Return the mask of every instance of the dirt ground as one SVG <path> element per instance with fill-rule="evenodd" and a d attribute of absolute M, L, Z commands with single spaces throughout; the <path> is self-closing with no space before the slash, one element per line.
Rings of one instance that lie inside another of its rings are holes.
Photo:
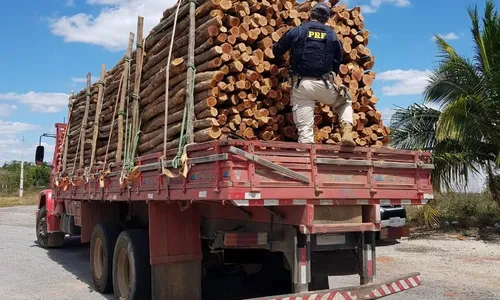
<path fill-rule="evenodd" d="M 422 286 L 403 293 L 384 298 L 390 300 L 432 300 L 444 299 L 463 300 L 467 299 L 496 300 L 500 299 L 500 243 L 498 239 L 486 240 L 469 239 L 457 234 L 433 234 L 395 243 L 388 243 L 377 248 L 377 281 L 391 278 L 411 272 L 421 272 Z M 47 250 L 38 247 L 35 242 L 35 206 L 20 206 L 0 209 L 0 256 L 2 260 L 0 267 L 0 300 L 23 299 L 80 300 L 111 299 L 113 295 L 102 295 L 94 291 L 90 283 L 89 252 L 88 245 L 79 244 L 78 238 L 67 239 L 64 248 Z M 359 284 L 359 278 L 355 276 L 331 278 L 331 287 L 351 286 Z"/>
<path fill-rule="evenodd" d="M 434 233 L 421 234 L 415 238 L 407 239 L 394 243 L 382 243 L 377 249 L 377 281 L 388 279 L 410 272 L 421 272 L 422 286 L 384 299 L 420 300 L 429 299 L 451 299 L 462 300 L 481 299 L 496 300 L 500 299 L 500 236 L 491 236 L 486 240 L 481 240 L 465 237 L 460 234 L 448 234 Z M 347 279 L 331 278 L 331 286 L 343 286 L 357 283 L 358 277 Z"/>

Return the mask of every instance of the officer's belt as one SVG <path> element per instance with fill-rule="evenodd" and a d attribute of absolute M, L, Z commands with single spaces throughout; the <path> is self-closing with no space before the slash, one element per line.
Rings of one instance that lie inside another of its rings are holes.
<path fill-rule="evenodd" d="M 328 74 L 326 74 L 322 76 L 307 76 L 295 75 L 295 73 L 292 77 L 292 85 L 293 87 L 293 82 L 296 82 L 296 87 L 298 88 L 302 79 L 306 79 L 319 80 L 323 81 L 327 89 L 330 89 L 330 85 L 328 84 L 328 80 L 327 78 Z"/>
<path fill-rule="evenodd" d="M 305 76 L 293 75 L 294 80 L 298 80 L 300 78 L 301 80 L 304 79 L 322 80 L 324 79 L 320 76 L 315 77 L 313 76 Z"/>

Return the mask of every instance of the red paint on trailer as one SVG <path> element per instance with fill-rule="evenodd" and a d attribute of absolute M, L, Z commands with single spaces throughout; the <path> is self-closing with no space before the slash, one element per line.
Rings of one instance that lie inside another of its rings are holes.
<path fill-rule="evenodd" d="M 203 202 L 201 203 L 196 203 L 200 217 L 248 221 L 250 220 L 254 222 L 267 223 L 271 222 L 271 215 L 269 211 L 263 207 L 248 207 L 244 208 L 244 211 L 233 205 L 229 202 L 225 205 L 221 205 L 214 202 Z M 313 224 L 314 216 L 314 206 L 310 205 L 303 205 L 301 206 L 281 206 L 276 208 L 274 212 L 284 217 L 284 219 L 278 218 L 273 219 L 274 223 L 278 224 L 299 225 L 297 224 L 311 225 Z M 251 219 L 248 215 L 251 214 Z"/>
<path fill-rule="evenodd" d="M 176 203 L 167 204 L 166 202 L 149 202 L 148 206 L 149 214 L 150 260 L 152 265 L 195 260 L 201 260 L 201 247 L 199 217 L 196 205 L 189 206 L 185 211 L 181 211 L 180 206 Z"/>
<path fill-rule="evenodd" d="M 383 239 L 399 239 L 403 237 L 408 237 L 409 235 L 409 227 L 410 226 L 407 225 L 400 227 L 387 227 L 381 228 L 380 233 L 380 238 Z"/>
<path fill-rule="evenodd" d="M 94 199 L 101 194 L 103 200 L 116 201 L 172 200 L 203 201 L 250 200 L 259 202 L 263 199 L 279 201 L 279 205 L 293 205 L 294 199 L 305 199 L 309 201 L 332 200 L 358 205 L 357 200 L 364 199 L 371 201 L 397 203 L 420 204 L 431 197 L 430 173 L 428 169 L 417 168 L 413 169 L 390 168 L 387 163 L 403 163 L 408 164 L 429 163 L 429 154 L 409 151 L 366 148 L 345 149 L 330 145 L 302 145 L 294 143 L 234 141 L 230 140 L 197 144 L 187 147 L 188 155 L 191 159 L 221 154 L 227 155 L 227 160 L 209 162 L 192 165 L 187 179 L 180 177 L 167 180 L 156 170 L 143 172 L 139 178 L 126 184 L 130 185 L 130 193 L 122 188 L 118 181 L 121 165 L 112 166 L 110 170 L 114 175 L 105 180 L 104 194 L 102 196 L 97 176 L 78 181 L 84 174 L 83 170 L 77 171 L 73 181 L 81 183 L 61 191 L 60 197 L 68 199 Z M 281 173 L 247 160 L 231 152 L 231 147 L 235 147 L 292 171 L 307 178 L 316 175 L 314 182 L 306 183 L 289 178 Z M 317 164 L 315 169 L 310 163 L 319 159 L 342 160 L 349 161 L 360 159 L 376 163 L 375 167 L 365 167 L 342 165 Z M 160 154 L 139 157 L 136 164 L 145 165 L 158 162 Z M 303 148 L 310 151 L 297 152 L 295 148 Z M 263 150 L 258 147 L 268 147 Z"/>

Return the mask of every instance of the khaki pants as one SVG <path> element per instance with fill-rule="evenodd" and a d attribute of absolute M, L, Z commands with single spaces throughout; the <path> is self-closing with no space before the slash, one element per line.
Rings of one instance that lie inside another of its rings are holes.
<path fill-rule="evenodd" d="M 299 135 L 298 140 L 299 143 L 314 143 L 314 135 L 313 131 L 315 102 L 317 101 L 326 105 L 333 107 L 339 116 L 341 122 L 345 122 L 352 125 L 353 121 L 353 116 L 352 101 L 340 95 L 334 87 L 327 81 L 331 89 L 327 89 L 324 81 L 320 79 L 303 77 L 297 88 L 295 81 L 291 96 L 292 108 L 294 121 L 298 130 Z"/>

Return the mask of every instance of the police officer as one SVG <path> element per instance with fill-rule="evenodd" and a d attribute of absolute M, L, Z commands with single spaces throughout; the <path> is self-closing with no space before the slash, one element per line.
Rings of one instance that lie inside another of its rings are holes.
<path fill-rule="evenodd" d="M 292 93 L 291 98 L 294 121 L 297 127 L 299 135 L 298 143 L 314 143 L 314 135 L 313 130 L 315 101 L 331 106 L 335 109 L 340 117 L 342 137 L 342 145 L 349 146 L 356 146 L 352 136 L 353 113 L 351 99 L 345 87 L 338 87 L 332 80 L 338 72 L 343 54 L 341 44 L 332 28 L 325 25 L 330 17 L 331 10 L 325 3 L 317 3 L 310 11 L 310 21 L 288 31 L 273 47 L 274 57 L 281 57 L 291 48 L 290 71 L 292 75 Z"/>

